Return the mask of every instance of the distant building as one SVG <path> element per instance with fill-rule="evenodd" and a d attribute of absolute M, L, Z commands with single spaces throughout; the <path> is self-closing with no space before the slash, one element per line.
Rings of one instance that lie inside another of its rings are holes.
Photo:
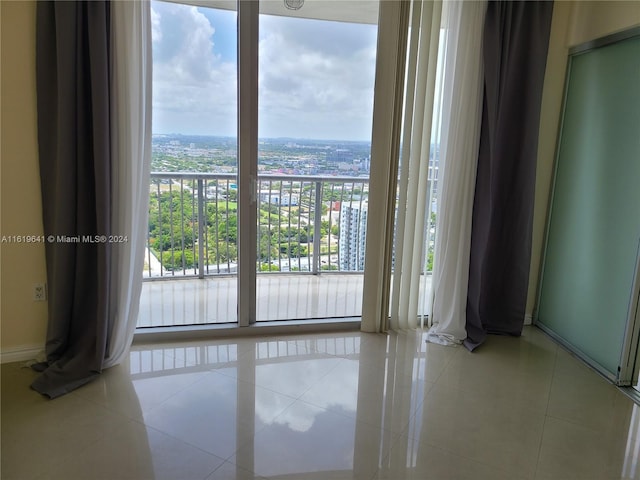
<path fill-rule="evenodd" d="M 350 204 L 343 202 L 341 206 L 340 223 L 339 250 L 339 261 L 340 269 L 344 271 L 364 271 L 365 249 L 366 233 L 368 209 L 368 204 L 366 201 L 361 203 Z"/>
<path fill-rule="evenodd" d="M 276 192 L 269 190 L 260 190 L 260 200 L 262 204 L 268 204 L 286 206 L 297 206 L 299 202 L 298 196 L 287 193 L 282 193 Z"/>
<path fill-rule="evenodd" d="M 326 160 L 332 163 L 336 163 L 351 162 L 353 153 L 347 149 L 335 149 L 334 151 L 328 152 L 326 156 Z"/>

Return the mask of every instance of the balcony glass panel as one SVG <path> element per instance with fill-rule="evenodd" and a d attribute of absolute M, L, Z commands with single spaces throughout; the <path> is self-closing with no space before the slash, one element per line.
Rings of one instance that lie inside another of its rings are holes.
<path fill-rule="evenodd" d="M 259 64 L 258 232 L 257 255 L 257 321 L 359 316 L 361 311 L 371 147 L 371 136 L 376 50 L 378 3 L 374 1 L 344 2 L 288 2 L 261 2 Z"/>

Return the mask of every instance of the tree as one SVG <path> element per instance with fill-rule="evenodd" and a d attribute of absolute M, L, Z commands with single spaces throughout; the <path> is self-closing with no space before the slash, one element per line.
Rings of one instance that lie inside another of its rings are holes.
<path fill-rule="evenodd" d="M 260 232 L 258 249 L 259 251 L 258 256 L 261 261 L 267 261 L 279 258 L 279 252 L 277 246 L 277 241 L 274 242 L 273 236 L 268 227 L 260 226 Z"/>
<path fill-rule="evenodd" d="M 260 263 L 259 266 L 259 270 L 263 272 L 272 271 L 278 271 L 280 270 L 278 265 L 271 264 L 265 263 Z"/>
<path fill-rule="evenodd" d="M 289 244 L 290 243 L 281 243 L 279 248 L 281 256 L 288 258 L 293 258 L 304 257 L 308 256 L 308 247 L 297 242 Z"/>
<path fill-rule="evenodd" d="M 162 264 L 165 269 L 172 271 L 192 268 L 197 265 L 197 252 L 195 253 L 191 250 L 176 250 L 174 251 L 167 251 L 162 253 Z"/>
<path fill-rule="evenodd" d="M 321 236 L 325 236 L 328 234 L 329 230 L 329 221 L 325 220 L 321 221 L 321 226 L 320 230 Z"/>
<path fill-rule="evenodd" d="M 321 270 L 327 271 L 331 271 L 338 270 L 338 266 L 334 264 L 330 264 L 332 265 L 323 265 L 321 266 Z"/>
<path fill-rule="evenodd" d="M 234 243 L 226 242 L 221 240 L 216 243 L 215 238 L 210 236 L 208 239 L 208 246 L 206 260 L 208 264 L 219 264 L 231 262 L 236 262 L 238 257 L 238 252 L 237 247 Z"/>

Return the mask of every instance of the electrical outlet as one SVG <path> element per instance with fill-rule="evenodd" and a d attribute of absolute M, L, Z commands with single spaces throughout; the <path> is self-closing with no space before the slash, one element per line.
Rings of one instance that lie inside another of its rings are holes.
<path fill-rule="evenodd" d="M 33 300 L 36 301 L 46 301 L 47 299 L 46 284 L 44 283 L 37 283 L 33 285 Z"/>

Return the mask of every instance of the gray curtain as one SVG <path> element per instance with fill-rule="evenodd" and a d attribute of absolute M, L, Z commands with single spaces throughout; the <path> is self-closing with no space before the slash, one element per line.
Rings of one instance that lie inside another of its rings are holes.
<path fill-rule="evenodd" d="M 46 344 L 46 362 L 34 365 L 41 373 L 32 384 L 33 389 L 53 399 L 84 384 L 101 372 L 107 340 L 111 249 L 108 243 L 95 242 L 97 236 L 108 236 L 110 232 L 110 162 L 109 61 L 110 3 L 103 1 L 70 2 L 48 1 L 37 3 L 36 69 L 39 155 L 43 209 L 44 232 L 48 239 L 46 246 L 47 277 L 49 293 L 49 319 Z"/>
<path fill-rule="evenodd" d="M 488 6 L 483 40 L 485 81 L 484 100 L 473 215 L 466 326 L 468 337 L 465 344 L 471 351 L 485 340 L 487 333 L 520 335 L 523 327 L 528 287 L 538 135 L 542 93 L 553 7 L 553 3 L 544 1 L 491 1 Z"/>

